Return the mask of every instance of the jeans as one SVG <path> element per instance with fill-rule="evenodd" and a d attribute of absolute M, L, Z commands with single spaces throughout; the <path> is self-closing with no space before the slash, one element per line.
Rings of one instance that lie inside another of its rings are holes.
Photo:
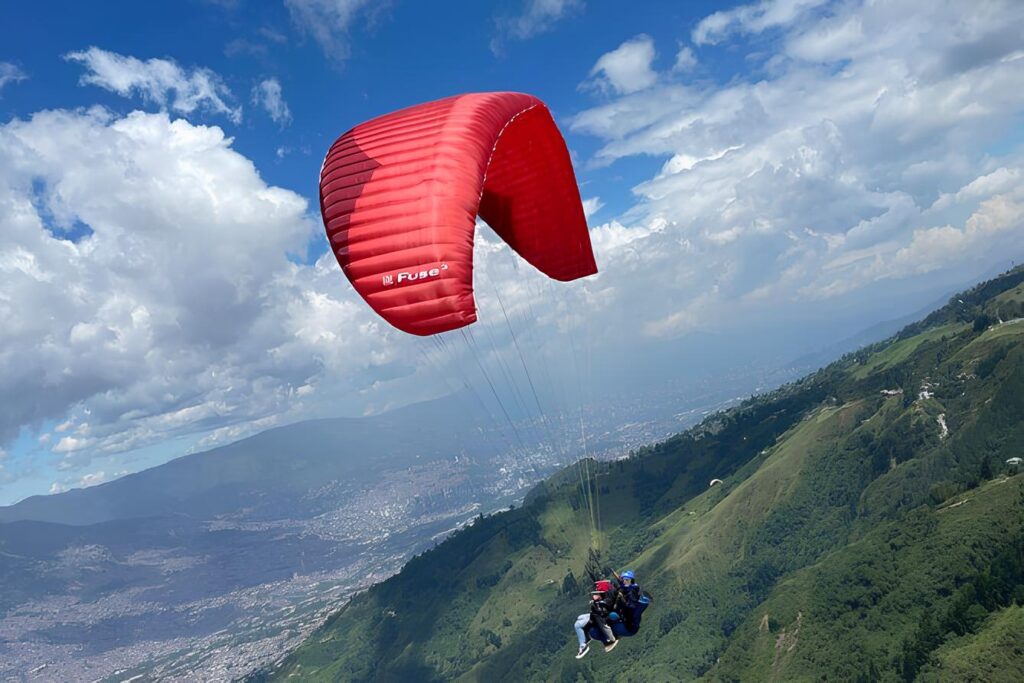
<path fill-rule="evenodd" d="M 578 616 L 574 625 L 581 649 L 586 643 L 585 629 L 591 620 L 590 614 L 582 614 Z M 598 624 L 599 631 L 603 632 L 604 638 L 603 642 L 607 644 L 615 639 L 612 629 L 605 623 L 603 624 Z"/>
<path fill-rule="evenodd" d="M 579 642 L 579 647 L 583 648 L 586 643 L 585 629 L 590 619 L 589 613 L 585 614 L 582 614 L 578 616 L 574 626 Z"/>

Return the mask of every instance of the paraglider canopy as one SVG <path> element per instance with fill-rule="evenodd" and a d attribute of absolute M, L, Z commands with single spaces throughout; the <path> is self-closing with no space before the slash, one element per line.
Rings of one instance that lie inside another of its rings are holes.
<path fill-rule="evenodd" d="M 473 289 L 473 242 L 477 214 L 528 263 L 555 280 L 569 281 L 597 272 L 576 180 L 566 145 L 544 103 L 531 95 L 502 92 L 467 94 L 410 107 L 360 124 L 339 137 L 325 158 L 320 184 L 321 211 L 328 238 L 342 270 L 368 304 L 394 327 L 418 335 L 430 335 L 467 326 L 477 320 Z"/>

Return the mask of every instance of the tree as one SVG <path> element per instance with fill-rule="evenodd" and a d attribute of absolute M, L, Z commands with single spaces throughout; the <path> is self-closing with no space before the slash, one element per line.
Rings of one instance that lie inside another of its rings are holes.
<path fill-rule="evenodd" d="M 562 595 L 573 596 L 578 595 L 580 591 L 580 587 L 578 582 L 571 570 L 570 570 L 563 579 L 561 590 Z"/>
<path fill-rule="evenodd" d="M 993 474 L 991 464 L 990 457 L 985 457 L 981 462 L 979 475 L 981 480 L 988 480 L 992 478 Z"/>

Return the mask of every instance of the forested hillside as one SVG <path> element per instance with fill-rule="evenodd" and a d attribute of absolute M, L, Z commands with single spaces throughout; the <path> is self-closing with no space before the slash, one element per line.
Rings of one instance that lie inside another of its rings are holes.
<path fill-rule="evenodd" d="M 879 680 L 890 681 L 1022 680 L 1021 607 L 1024 602 L 1024 477 L 1005 461 L 1024 454 L 1024 269 L 1019 268 L 951 299 L 949 304 L 885 342 L 862 349 L 797 382 L 716 415 L 684 433 L 613 463 L 589 463 L 593 484 L 586 492 L 574 467 L 538 486 L 521 508 L 484 518 L 407 564 L 401 573 L 352 600 L 295 653 L 260 677 L 312 680 L 463 681 Z M 597 650 L 577 661 L 572 621 L 586 606 L 588 550 L 597 545 L 608 568 L 633 569 L 655 600 L 638 633 L 609 654 Z M 600 534 L 590 536 L 587 493 L 600 503 Z"/>

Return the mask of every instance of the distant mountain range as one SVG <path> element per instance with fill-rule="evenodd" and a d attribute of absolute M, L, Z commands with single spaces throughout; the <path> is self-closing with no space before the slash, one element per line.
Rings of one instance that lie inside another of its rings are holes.
<path fill-rule="evenodd" d="M 1024 620 L 1024 475 L 1006 461 L 1024 454 L 1024 268 L 1018 268 L 955 296 L 945 305 L 882 342 L 865 346 L 798 381 L 710 416 L 694 428 L 619 461 L 572 466 L 537 486 L 518 509 L 482 517 L 407 563 L 401 572 L 353 599 L 284 660 L 250 678 L 254 680 L 353 681 L 897 681 L 1024 681 L 1024 653 L 1019 642 Z M 597 649 L 578 661 L 572 621 L 586 610 L 588 583 L 614 569 L 632 568 L 654 599 L 638 632 L 609 655 Z"/>
<path fill-rule="evenodd" d="M 100 485 L 49 496 L 34 496 L 8 507 L 0 507 L 0 523 L 29 520 L 78 525 L 154 516 L 180 515 L 202 519 L 247 508 L 249 517 L 275 517 L 284 505 L 290 515 L 307 492 L 335 479 L 353 487 L 378 480 L 382 472 L 437 458 L 449 458 L 466 449 L 485 458 L 493 454 L 493 445 L 473 427 L 487 427 L 484 416 L 469 413 L 453 399 L 439 399 L 371 417 L 313 420 L 276 428 L 219 448 L 174 459 L 162 465 Z M 330 503 L 319 498 L 309 498 L 307 513 Z"/>
<path fill-rule="evenodd" d="M 279 653 L 324 618 L 322 613 L 352 593 L 396 571 L 404 559 L 478 512 L 479 501 L 498 506 L 523 495 L 525 486 L 552 467 L 509 460 L 492 433 L 493 422 L 454 396 L 366 418 L 316 420 L 274 429 L 227 446 L 179 458 L 157 467 L 91 488 L 31 498 L 0 510 L 0 679 L 77 680 L 134 675 L 230 678 Z"/>

